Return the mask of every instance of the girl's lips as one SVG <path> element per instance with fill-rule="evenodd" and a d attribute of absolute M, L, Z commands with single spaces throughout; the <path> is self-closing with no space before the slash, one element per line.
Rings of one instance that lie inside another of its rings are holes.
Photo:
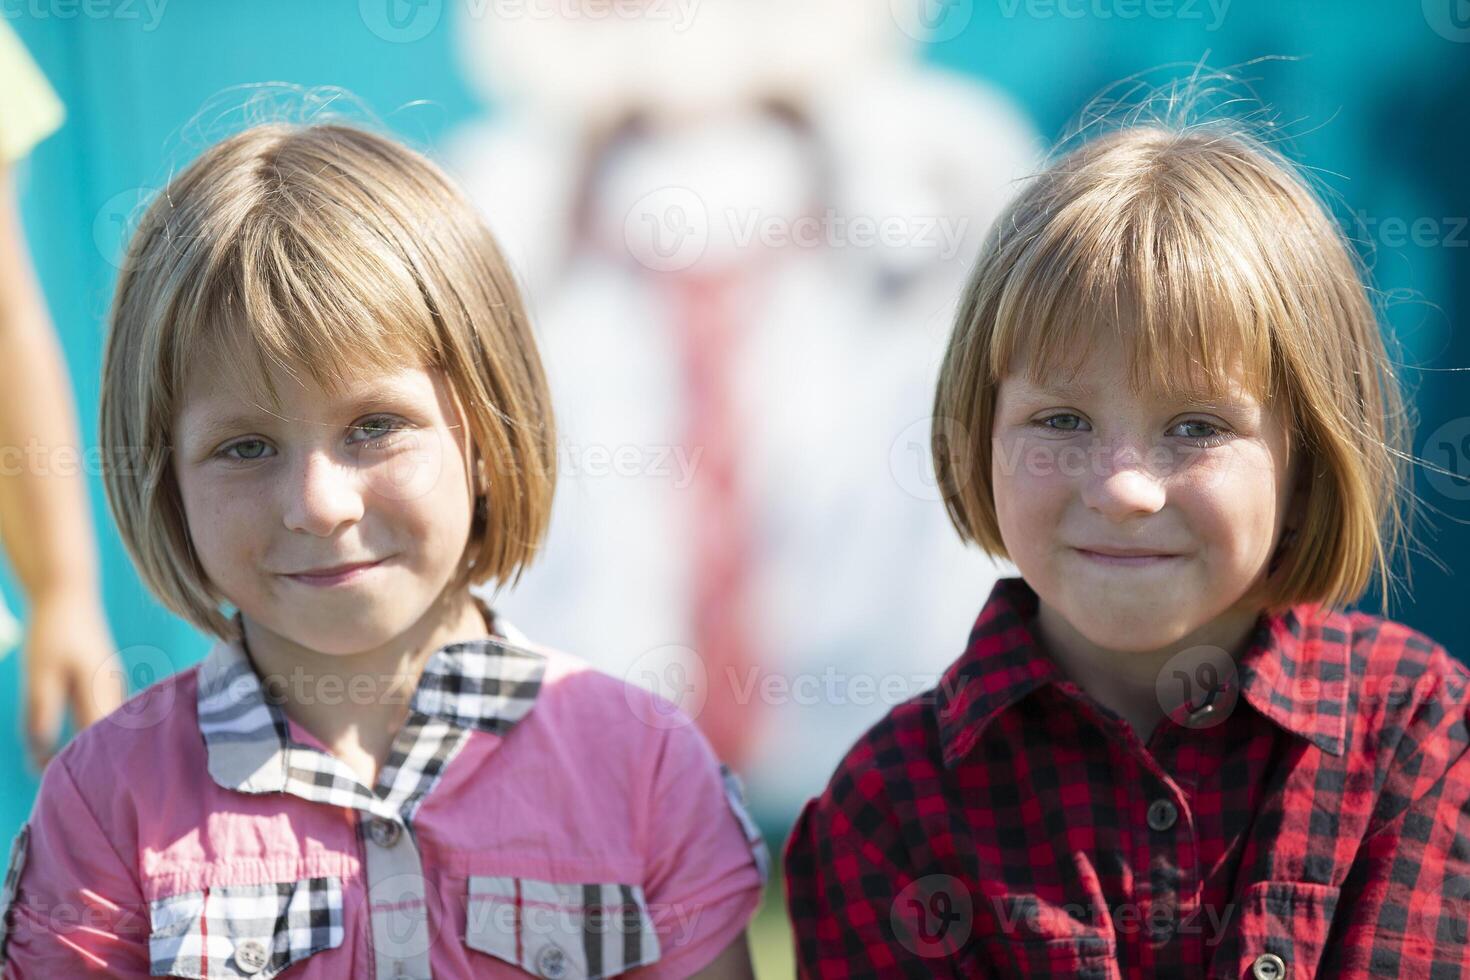
<path fill-rule="evenodd" d="M 386 558 L 373 563 L 355 566 L 343 571 L 328 575 L 320 575 L 298 574 L 285 576 L 295 581 L 308 585 L 326 587 L 334 586 L 354 581 L 381 565 Z"/>
<path fill-rule="evenodd" d="M 1120 556 L 1106 555 L 1081 549 L 1075 549 L 1081 556 L 1096 563 L 1118 567 L 1147 567 L 1163 565 L 1182 556 L 1176 555 Z"/>

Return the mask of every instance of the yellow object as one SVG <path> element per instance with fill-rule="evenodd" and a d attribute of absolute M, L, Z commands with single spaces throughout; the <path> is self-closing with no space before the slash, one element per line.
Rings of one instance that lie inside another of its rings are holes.
<path fill-rule="evenodd" d="M 12 164 L 27 155 L 36 144 L 60 126 L 65 114 L 63 105 L 8 23 L 0 17 L 0 164 Z"/>
<path fill-rule="evenodd" d="M 64 117 L 64 107 L 10 26 L 0 18 L 0 167 L 11 165 L 26 156 L 37 143 L 58 128 Z M 8 654 L 22 639 L 22 628 L 0 595 L 0 659 Z"/>

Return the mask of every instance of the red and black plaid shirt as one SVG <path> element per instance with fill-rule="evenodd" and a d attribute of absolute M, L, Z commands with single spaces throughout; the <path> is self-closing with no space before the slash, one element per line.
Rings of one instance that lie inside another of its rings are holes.
<path fill-rule="evenodd" d="M 801 977 L 985 977 L 1470 978 L 1470 765 L 1465 668 L 1425 636 L 1390 620 L 1303 603 L 1282 616 L 1262 616 L 1225 694 L 1238 695 L 1220 721 L 1205 727 L 1162 719 L 1145 747 L 1127 722 L 1071 683 L 1037 646 L 1030 625 L 1038 598 L 1020 578 L 997 583 L 961 656 L 936 688 L 893 709 L 852 747 L 823 793 L 804 807 L 785 850 L 786 885 Z"/>

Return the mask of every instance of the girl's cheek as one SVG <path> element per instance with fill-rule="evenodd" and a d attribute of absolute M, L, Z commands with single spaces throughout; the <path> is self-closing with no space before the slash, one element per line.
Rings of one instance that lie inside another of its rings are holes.
<path fill-rule="evenodd" d="M 436 429 L 422 428 L 402 431 L 396 438 L 391 449 L 372 461 L 364 470 L 368 490 L 386 504 L 420 501 L 442 489 L 449 475 L 446 471 L 447 436 Z"/>
<path fill-rule="evenodd" d="M 1004 484 L 1020 487 L 1039 488 L 1069 483 L 1084 475 L 1088 464 L 1087 454 L 1081 443 L 1043 440 L 1021 437 L 997 441 L 992 464 L 993 482 L 998 486 Z"/>
<path fill-rule="evenodd" d="M 1178 483 L 1196 494 L 1214 495 L 1229 491 L 1237 483 L 1241 469 L 1241 461 L 1228 451 L 1194 451 L 1184 454 L 1177 468 Z"/>
<path fill-rule="evenodd" d="M 994 481 L 1036 487 L 1067 485 L 1108 476 L 1115 464 L 1110 459 L 1107 447 L 1095 441 L 1082 438 L 1058 439 L 1017 436 L 1009 439 L 995 441 L 992 468 Z M 1161 482 L 1201 489 L 1215 488 L 1227 484 L 1235 467 L 1230 453 L 1179 445 L 1156 445 L 1142 451 L 1132 464 Z"/>

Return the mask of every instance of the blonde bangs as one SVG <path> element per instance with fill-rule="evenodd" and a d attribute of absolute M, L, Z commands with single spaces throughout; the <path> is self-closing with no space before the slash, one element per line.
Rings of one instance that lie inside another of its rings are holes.
<path fill-rule="evenodd" d="M 273 218 L 242 226 L 240 239 L 201 270 L 199 281 L 211 284 L 210 293 L 173 325 L 166 362 L 173 367 L 172 389 L 181 392 L 186 368 L 205 363 L 227 365 L 257 403 L 277 409 L 280 402 L 268 369 L 273 366 L 296 378 L 298 366 L 331 395 L 340 395 L 353 379 L 400 369 L 406 365 L 428 366 L 441 360 L 435 332 L 434 318 L 411 271 L 382 245 L 381 239 L 351 215 L 301 207 L 286 221 Z"/>
<path fill-rule="evenodd" d="M 1155 199 L 1122 204 L 1100 190 L 1065 205 L 1022 252 L 1000 285 L 986 373 L 993 384 L 1015 371 L 1034 383 L 1059 379 L 1071 384 L 1099 344 L 1122 346 L 1129 366 L 1129 385 L 1135 393 L 1151 392 L 1175 400 L 1215 400 L 1229 396 L 1229 378 L 1239 378 L 1246 391 L 1262 401 L 1273 397 L 1280 380 L 1272 345 L 1273 330 L 1260 300 L 1270 276 L 1264 245 L 1247 251 L 1210 234 L 1211 216 L 1161 206 Z"/>
<path fill-rule="evenodd" d="M 1100 343 L 1124 348 L 1129 369 L 1129 385 L 1133 392 L 1154 392 L 1172 400 L 1216 400 L 1230 395 L 1228 378 L 1237 378 L 1258 401 L 1271 397 L 1277 384 L 1270 330 L 1245 290 L 1225 287 L 1226 278 L 1241 281 L 1259 272 L 1253 266 L 1206 278 L 1171 275 L 1181 255 L 1207 245 L 1208 238 L 1182 242 L 1179 236 L 1192 237 L 1191 229 L 1175 229 L 1142 239 L 1114 232 L 1119 242 L 1055 229 L 1054 241 L 1043 242 L 1015 268 L 1001 292 L 988 360 L 991 383 L 1015 371 L 1033 383 L 1060 380 L 1073 383 Z M 1070 288 L 1044 288 L 1059 279 Z M 1079 247 L 1079 242 L 1097 242 L 1097 247 Z M 1238 253 L 1221 259 L 1239 259 Z"/>

